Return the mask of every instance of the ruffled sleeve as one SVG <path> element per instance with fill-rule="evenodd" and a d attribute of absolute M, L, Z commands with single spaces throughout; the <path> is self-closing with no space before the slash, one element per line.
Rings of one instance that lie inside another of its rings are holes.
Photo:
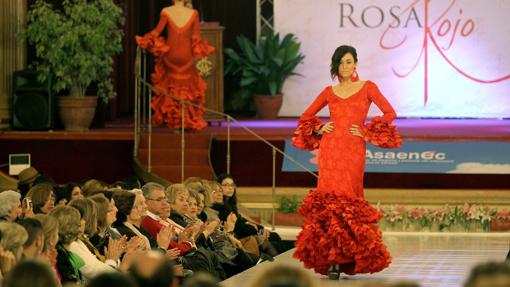
<path fill-rule="evenodd" d="M 142 48 L 147 50 L 156 57 L 159 57 L 166 53 L 170 50 L 170 48 L 163 37 L 154 36 L 152 33 L 148 33 L 142 37 L 140 36 L 135 36 L 135 39 L 138 45 Z"/>
<path fill-rule="evenodd" d="M 315 100 L 303 114 L 298 122 L 298 126 L 296 130 L 292 139 L 292 144 L 298 148 L 304 150 L 308 150 L 312 151 L 319 148 L 322 135 L 317 134 L 316 131 L 319 130 L 322 125 L 322 122 L 316 115 L 322 108 L 326 106 L 327 102 L 327 89 L 325 89 Z"/>
<path fill-rule="evenodd" d="M 385 148 L 399 148 L 403 142 L 401 137 L 395 125 L 394 125 L 389 121 L 386 120 L 382 117 L 379 116 L 372 119 L 371 122 L 361 128 L 362 132 L 364 136 L 364 140 L 369 142 L 378 147 Z"/>
<path fill-rule="evenodd" d="M 387 100 L 382 94 L 375 83 L 369 81 L 368 86 L 368 96 L 371 101 L 374 102 L 383 113 L 383 116 L 379 116 L 372 119 L 370 123 L 361 128 L 365 141 L 368 141 L 376 146 L 383 148 L 399 148 L 403 142 L 401 137 L 397 130 L 396 126 L 392 124 L 392 120 L 396 117 L 396 112 Z"/>
<path fill-rule="evenodd" d="M 144 35 L 143 37 L 139 36 L 135 36 L 135 40 L 140 47 L 147 50 L 156 57 L 159 57 L 164 54 L 168 52 L 170 49 L 164 38 L 159 36 L 165 27 L 168 20 L 166 15 L 162 10 L 160 14 L 160 19 L 157 26 L 150 32 Z"/>
<path fill-rule="evenodd" d="M 193 57 L 198 58 L 203 58 L 207 56 L 215 51 L 215 47 L 209 45 L 208 41 L 200 37 L 200 27 L 198 13 L 199 12 L 195 12 L 194 19 L 193 18 L 192 37 L 192 51 Z"/>
<path fill-rule="evenodd" d="M 307 119 L 303 119 L 303 117 L 299 120 L 297 128 L 292 139 L 292 144 L 300 149 L 304 150 L 308 150 L 312 151 L 319 148 L 322 135 L 316 134 L 316 130 L 320 129 L 322 122 L 317 116 L 313 116 Z"/>

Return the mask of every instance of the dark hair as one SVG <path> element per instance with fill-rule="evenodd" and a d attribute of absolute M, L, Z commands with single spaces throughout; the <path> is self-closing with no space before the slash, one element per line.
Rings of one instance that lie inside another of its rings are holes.
<path fill-rule="evenodd" d="M 81 190 L 81 185 L 77 183 L 73 182 L 68 182 L 64 187 L 65 193 L 65 197 L 69 203 L 70 200 L 71 202 L 72 196 L 72 192 L 75 187 L 79 187 Z"/>
<path fill-rule="evenodd" d="M 140 266 L 137 263 L 130 267 L 129 271 L 139 286 L 143 286 L 162 287 L 172 286 L 175 277 L 174 272 L 173 265 L 170 259 L 162 257 L 160 264 L 149 277 L 142 274 L 139 271 Z"/>
<path fill-rule="evenodd" d="M 49 266 L 41 262 L 32 260 L 22 260 L 14 266 L 11 272 L 8 273 L 3 285 L 5 287 L 24 287 L 28 286 L 41 287 L 50 287 L 57 286 L 56 278 L 53 273 Z"/>
<path fill-rule="evenodd" d="M 181 286 L 186 287 L 220 287 L 218 278 L 213 277 L 211 274 L 203 272 L 197 272 L 199 273 L 195 273 L 190 277 L 185 279 L 184 284 Z"/>
<path fill-rule="evenodd" d="M 25 242 L 23 246 L 25 248 L 31 246 L 34 242 L 38 236 L 43 235 L 43 228 L 41 222 L 35 219 L 31 218 L 24 218 L 20 223 L 20 225 L 24 227 L 27 232 L 28 236 L 28 238 Z"/>
<path fill-rule="evenodd" d="M 356 63 L 358 62 L 357 53 L 355 48 L 351 46 L 344 45 L 337 47 L 331 59 L 330 71 L 332 79 L 335 79 L 335 77 L 338 77 L 338 68 L 340 64 L 341 59 L 348 53 L 352 55 Z"/>
<path fill-rule="evenodd" d="M 493 277 L 497 275 L 505 275 L 510 277 L 510 266 L 502 262 L 489 262 L 485 263 L 482 263 L 475 266 L 471 271 L 464 285 L 466 287 L 471 287 L 475 286 L 475 282 L 481 277 Z"/>
<path fill-rule="evenodd" d="M 113 198 L 115 202 L 115 206 L 117 207 L 118 211 L 117 215 L 117 219 L 114 225 L 118 225 L 121 224 L 127 220 L 127 217 L 131 212 L 135 203 L 136 195 L 133 193 L 125 191 L 119 191 L 114 194 Z"/>
<path fill-rule="evenodd" d="M 86 286 L 89 287 L 105 287 L 118 286 L 133 287 L 138 286 L 131 276 L 120 272 L 106 272 L 98 275 L 91 279 Z"/>
<path fill-rule="evenodd" d="M 34 181 L 32 186 L 39 184 L 48 184 L 52 186 L 53 187 L 57 186 L 57 185 L 54 179 L 47 174 L 40 174 L 39 177 L 38 175 Z"/>
<path fill-rule="evenodd" d="M 66 192 L 65 188 L 61 186 L 54 186 L 53 189 L 55 197 L 55 205 L 59 204 L 60 201 L 64 199 L 66 200 L 66 205 L 70 200 L 67 195 Z"/>
<path fill-rule="evenodd" d="M 232 196 L 231 197 L 223 196 L 223 201 L 225 206 L 230 210 L 236 214 L 238 214 L 237 199 L 236 190 L 234 187 L 234 192 Z M 222 181 L 228 178 L 232 179 L 235 182 L 234 178 L 229 174 L 225 173 L 224 174 L 220 174 L 217 178 L 217 182 L 221 184 L 222 184 Z"/>

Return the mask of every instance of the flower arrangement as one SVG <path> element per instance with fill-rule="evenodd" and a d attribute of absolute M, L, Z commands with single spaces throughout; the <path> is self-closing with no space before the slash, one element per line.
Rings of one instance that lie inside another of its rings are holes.
<path fill-rule="evenodd" d="M 495 219 L 510 221 L 510 211 L 506 210 L 499 211 L 488 206 L 483 206 L 466 203 L 462 206 L 453 206 L 446 205 L 442 207 L 434 209 L 419 207 L 408 209 L 400 205 L 394 205 L 383 207 L 378 202 L 377 207 L 384 216 L 381 225 L 388 224 L 395 230 L 396 226 L 399 231 L 414 230 L 451 231 L 488 231 L 491 225 L 491 221 Z"/>

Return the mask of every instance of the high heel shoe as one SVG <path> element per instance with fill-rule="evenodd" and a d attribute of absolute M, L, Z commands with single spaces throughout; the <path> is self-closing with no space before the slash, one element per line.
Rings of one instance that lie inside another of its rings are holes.
<path fill-rule="evenodd" d="M 333 265 L 332 265 L 328 271 L 328 279 L 331 280 L 338 280 L 340 278 L 340 274 L 339 265 L 335 264 Z"/>

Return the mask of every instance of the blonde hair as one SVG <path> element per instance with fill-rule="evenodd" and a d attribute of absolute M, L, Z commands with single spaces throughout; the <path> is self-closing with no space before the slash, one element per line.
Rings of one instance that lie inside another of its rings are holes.
<path fill-rule="evenodd" d="M 59 238 L 59 224 L 56 218 L 52 216 L 50 216 L 43 214 L 37 214 L 33 217 L 40 222 L 41 222 L 43 230 L 44 236 L 44 245 L 43 252 L 45 252 L 49 250 L 51 246 L 50 245 L 50 241 L 53 237 L 55 239 L 55 243 L 57 243 Z"/>
<path fill-rule="evenodd" d="M 181 184 L 173 184 L 166 188 L 165 193 L 167 197 L 168 202 L 171 204 L 175 204 L 177 197 L 178 194 L 184 192 L 189 195 L 189 192 L 185 185 Z"/>
<path fill-rule="evenodd" d="M 102 191 L 109 188 L 108 187 L 107 184 L 101 181 L 95 179 L 91 179 L 87 181 L 86 181 L 84 185 L 82 187 L 82 193 L 83 193 L 85 197 L 87 197 L 92 194 Z"/>
<path fill-rule="evenodd" d="M 68 205 L 77 209 L 80 213 L 81 217 L 85 222 L 85 233 L 90 237 L 97 233 L 97 209 L 96 205 L 94 201 L 88 198 L 84 198 L 82 199 L 76 199 L 69 202 Z"/>
<path fill-rule="evenodd" d="M 190 192 L 194 192 L 198 194 L 202 194 L 204 196 L 204 200 L 203 201 L 204 207 L 209 206 L 210 206 L 211 199 L 210 201 L 210 195 L 208 191 L 201 182 L 194 182 L 187 185 L 186 186 Z M 199 199 L 201 198 L 198 198 L 197 201 L 198 203 Z"/>
<path fill-rule="evenodd" d="M 97 229 L 104 231 L 108 227 L 107 224 L 107 218 L 108 210 L 110 205 L 110 201 L 107 199 L 105 195 L 101 193 L 97 193 L 87 198 L 91 200 L 95 203 L 95 204 L 97 212 Z"/>
<path fill-rule="evenodd" d="M 0 230 L 2 234 L 2 239 L 1 237 L 0 243 L 4 250 L 13 252 L 17 256 L 19 249 L 23 247 L 28 238 L 28 234 L 24 227 L 16 223 L 8 222 L 0 222 Z"/>
<path fill-rule="evenodd" d="M 70 206 L 56 206 L 49 214 L 49 216 L 53 216 L 58 221 L 59 227 L 59 241 L 63 244 L 68 244 L 73 242 L 77 240 L 80 232 L 80 215 L 79 211 L 75 208 Z"/>

